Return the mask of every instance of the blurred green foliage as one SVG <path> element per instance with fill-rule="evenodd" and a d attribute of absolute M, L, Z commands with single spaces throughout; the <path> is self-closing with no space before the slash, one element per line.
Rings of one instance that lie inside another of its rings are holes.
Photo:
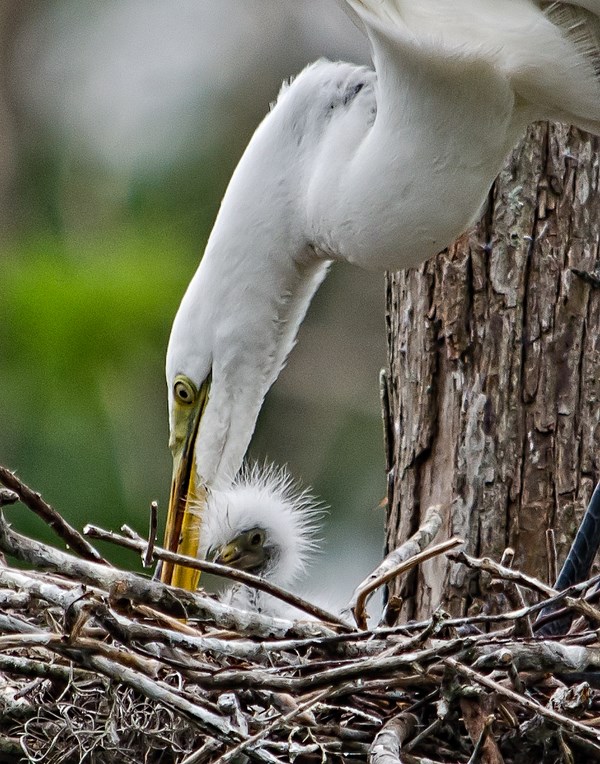
<path fill-rule="evenodd" d="M 39 490 L 78 526 L 90 521 L 117 528 L 124 520 L 144 529 L 149 499 L 158 497 L 164 501 L 169 481 L 169 464 L 163 366 L 164 354 L 172 316 L 196 263 L 185 240 L 178 240 L 166 227 L 134 234 L 131 230 L 77 242 L 57 237 L 29 237 L 4 249 L 3 263 L 2 320 L 0 324 L 0 387 L 2 398 L 0 461 L 18 470 L 24 479 Z M 16 527 L 39 532 L 38 522 L 22 509 L 16 508 L 9 511 Z"/>

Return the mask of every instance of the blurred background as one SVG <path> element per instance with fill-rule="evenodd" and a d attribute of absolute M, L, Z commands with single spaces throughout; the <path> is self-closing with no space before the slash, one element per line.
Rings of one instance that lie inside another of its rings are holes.
<path fill-rule="evenodd" d="M 198 263 L 228 179 L 251 134 L 276 97 L 282 81 L 319 56 L 368 62 L 367 44 L 333 0 L 79 0 L 0 0 L 0 462 L 14 470 L 79 528 L 89 521 L 117 530 L 124 521 L 145 535 L 150 501 L 157 498 L 164 523 L 171 472 L 163 363 L 170 326 L 181 296 Z M 331 507 L 323 532 L 323 550 L 303 591 L 334 607 L 345 600 L 356 583 L 382 558 L 385 483 L 377 376 L 385 360 L 384 277 L 336 265 L 315 299 L 287 367 L 269 395 L 251 448 L 251 456 L 285 465 Z M 48 539 L 47 530 L 21 506 L 7 509 L 14 526 Z M 134 555 L 104 549 L 114 560 L 129 567 L 138 565 Z"/>

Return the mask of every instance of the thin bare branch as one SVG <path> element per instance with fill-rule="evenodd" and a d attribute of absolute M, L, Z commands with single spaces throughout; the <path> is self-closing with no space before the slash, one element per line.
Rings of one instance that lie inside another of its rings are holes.
<path fill-rule="evenodd" d="M 598 743 L 600 742 L 600 733 L 579 722 L 544 706 L 525 695 L 519 694 L 471 668 L 462 664 L 454 658 L 449 657 L 442 660 L 444 664 L 466 677 L 527 709 L 565 728 L 571 732 L 577 733 Z"/>
<path fill-rule="evenodd" d="M 168 551 L 160 547 L 154 547 L 153 556 L 161 560 L 196 569 L 233 580 L 269 594 L 321 621 L 345 628 L 351 629 L 348 623 L 339 617 L 264 579 L 247 572 L 223 565 L 182 555 Z M 84 534 L 96 539 L 106 541 L 131 550 L 144 554 L 147 546 L 145 541 L 125 537 L 110 531 L 106 531 L 93 525 L 87 525 L 84 529 Z"/>
<path fill-rule="evenodd" d="M 311 637 L 333 635 L 333 631 L 316 622 L 292 622 L 255 613 L 241 611 L 218 602 L 209 597 L 168 586 L 156 581 L 145 579 L 138 575 L 80 559 L 37 541 L 31 540 L 12 530 L 0 514 L 0 549 L 6 553 L 42 569 L 60 573 L 78 581 L 99 587 L 109 592 L 113 598 L 148 605 L 172 616 L 192 618 L 216 624 L 221 628 L 256 636 L 281 638 L 294 636 Z M 0 582 L 6 573 L 0 567 Z"/>
<path fill-rule="evenodd" d="M 447 542 L 442 550 L 436 547 L 428 553 L 429 557 L 423 557 L 423 550 L 430 544 L 437 534 L 442 524 L 443 512 L 448 508 L 441 505 L 434 505 L 427 510 L 423 524 L 415 534 L 403 544 L 386 556 L 382 563 L 362 582 L 355 589 L 345 610 L 352 613 L 359 629 L 365 629 L 367 625 L 367 618 L 365 608 L 369 599 L 377 589 L 421 562 L 456 546 L 463 542 L 454 538 Z"/>
<path fill-rule="evenodd" d="M 18 495 L 21 502 L 47 523 L 70 548 L 84 559 L 107 565 L 109 564 L 88 541 L 36 492 L 31 489 L 12 472 L 5 467 L 0 465 L 0 482 L 9 489 Z"/>
<path fill-rule="evenodd" d="M 403 758 L 401 749 L 413 733 L 417 725 L 418 721 L 414 715 L 406 713 L 402 713 L 385 724 L 375 738 L 369 752 L 369 764 L 402 764 Z"/>
<path fill-rule="evenodd" d="M 149 528 L 148 541 L 146 548 L 142 556 L 142 562 L 144 567 L 150 567 L 154 561 L 154 552 L 156 543 L 158 523 L 158 503 L 152 500 L 150 508 Z"/>

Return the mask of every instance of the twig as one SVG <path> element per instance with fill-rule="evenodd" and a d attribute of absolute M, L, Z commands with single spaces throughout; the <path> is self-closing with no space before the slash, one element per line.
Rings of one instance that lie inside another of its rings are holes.
<path fill-rule="evenodd" d="M 402 758 L 401 749 L 416 728 L 418 721 L 414 715 L 406 713 L 402 713 L 385 724 L 375 737 L 369 752 L 369 764 L 402 764 Z"/>
<path fill-rule="evenodd" d="M 536 641 L 532 642 L 518 642 L 498 648 L 495 644 L 473 646 L 473 653 L 475 657 L 474 668 L 484 670 L 505 669 L 511 661 L 519 671 L 548 672 L 557 673 L 574 672 L 600 668 L 600 647 L 591 647 L 573 646 L 551 641 Z"/>
<path fill-rule="evenodd" d="M 521 695 L 493 680 L 462 664 L 454 658 L 443 658 L 443 663 L 457 672 L 481 685 L 486 687 L 537 714 L 544 717 L 557 724 L 566 728 L 572 732 L 581 734 L 586 738 L 591 738 L 596 742 L 600 742 L 600 734 L 592 730 L 584 724 L 556 712 L 536 702 L 525 695 Z"/>
<path fill-rule="evenodd" d="M 424 740 L 437 732 L 444 723 L 444 719 L 437 717 L 430 725 L 416 735 L 405 747 L 406 752 L 409 752 L 413 750 Z M 433 693 L 429 695 L 439 695 L 439 690 L 437 690 Z"/>
<path fill-rule="evenodd" d="M 326 690 L 313 696 L 308 700 L 299 704 L 295 709 L 281 716 L 262 730 L 223 754 L 213 764 L 228 764 L 236 760 L 238 756 L 246 750 L 250 752 L 256 751 L 255 747 L 258 742 L 265 737 L 272 731 L 313 707 L 328 696 L 331 690 Z M 194 760 L 189 758 L 181 762 L 181 764 L 193 764 Z"/>
<path fill-rule="evenodd" d="M 12 530 L 0 512 L 0 549 L 6 553 L 42 569 L 61 573 L 77 581 L 100 587 L 117 599 L 123 599 L 151 606 L 172 616 L 193 618 L 217 624 L 221 629 L 228 629 L 251 636 L 272 637 L 289 637 L 296 635 L 306 638 L 321 636 L 333 636 L 335 632 L 318 622 L 293 622 L 256 613 L 241 611 L 218 602 L 206 596 L 168 586 L 159 582 L 145 579 L 135 574 L 80 559 L 42 543 L 27 538 Z M 0 568 L 0 580 L 8 573 Z"/>
<path fill-rule="evenodd" d="M 458 552 L 450 553 L 447 556 L 454 561 L 461 563 L 472 569 L 481 570 L 491 573 L 496 577 L 517 583 L 527 588 L 549 597 L 557 596 L 558 592 L 551 587 L 533 577 L 507 567 L 501 565 L 488 558 L 475 558 L 467 554 L 463 550 Z"/>
<path fill-rule="evenodd" d="M 210 676 L 199 676 L 196 680 L 199 686 L 212 690 L 263 689 L 286 692 L 297 695 L 329 686 L 336 687 L 345 682 L 362 682 L 371 677 L 395 677 L 402 669 L 409 670 L 414 675 L 419 667 L 437 663 L 441 655 L 454 654 L 474 645 L 470 640 L 455 639 L 437 643 L 434 647 L 387 658 L 376 656 L 354 660 L 347 664 L 301 677 L 291 676 L 278 676 L 264 670 L 250 670 L 242 672 L 235 669 L 223 670 Z"/>
<path fill-rule="evenodd" d="M 382 563 L 362 582 L 355 589 L 345 611 L 352 612 L 358 628 L 365 629 L 367 625 L 367 620 L 365 610 L 366 604 L 374 591 L 402 573 L 418 564 L 426 558 L 419 557 L 437 534 L 442 524 L 442 511 L 447 508 L 437 504 L 428 509 L 423 523 L 417 532 L 403 544 L 386 556 Z M 461 543 L 452 538 L 450 549 Z M 446 550 L 435 551 L 434 556 Z M 434 552 L 430 549 L 429 556 Z"/>
<path fill-rule="evenodd" d="M 13 473 L 5 467 L 0 465 L 0 481 L 9 489 L 18 495 L 21 502 L 47 523 L 70 548 L 84 559 L 103 564 L 108 566 L 109 564 L 90 543 L 55 510 L 44 500 L 39 493 L 35 492 L 26 485 Z"/>
<path fill-rule="evenodd" d="M 511 608 L 515 610 L 519 610 L 525 608 L 526 604 L 518 585 L 513 581 L 509 581 L 503 578 L 495 578 L 489 586 L 495 590 L 499 588 L 506 598 Z M 513 633 L 515 637 L 524 637 L 529 639 L 533 637 L 533 631 L 531 621 L 527 615 L 522 618 L 516 619 L 513 629 Z M 500 565 L 505 568 L 512 569 L 515 552 L 513 548 L 507 547 L 503 553 Z"/>
<path fill-rule="evenodd" d="M 351 609 L 359 629 L 367 629 L 366 605 L 375 590 L 420 564 L 441 555 L 464 543 L 462 539 L 454 537 L 448 540 L 417 554 L 403 562 L 399 562 L 396 566 L 376 576 L 377 571 L 371 574 L 367 580 L 359 585 L 353 594 L 352 599 L 345 609 Z"/>
<path fill-rule="evenodd" d="M 92 676 L 89 671 L 56 664 L 47 661 L 35 660 L 18 656 L 6 655 L 0 653 L 0 672 L 8 674 L 13 674 L 26 677 L 33 678 L 53 679 L 65 683 L 72 681 L 74 677 L 82 677 L 89 678 Z"/>
<path fill-rule="evenodd" d="M 150 567 L 154 561 L 154 553 L 157 535 L 158 519 L 158 503 L 152 500 L 150 508 L 150 515 L 148 541 L 146 548 L 142 556 L 142 562 L 144 567 Z"/>
<path fill-rule="evenodd" d="M 227 566 L 170 552 L 160 547 L 154 547 L 153 554 L 155 558 L 180 565 L 189 567 L 220 576 L 225 577 L 263 591 L 324 622 L 333 624 L 348 629 L 352 628 L 343 619 L 264 579 L 244 571 Z M 96 539 L 106 541 L 125 548 L 144 553 L 147 546 L 146 542 L 125 537 L 110 531 L 106 531 L 93 525 L 87 525 L 84 529 L 84 534 Z"/>

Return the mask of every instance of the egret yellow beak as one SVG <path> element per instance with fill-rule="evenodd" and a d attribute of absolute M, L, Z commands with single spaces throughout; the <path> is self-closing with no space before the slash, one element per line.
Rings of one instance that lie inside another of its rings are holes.
<path fill-rule="evenodd" d="M 200 421 L 208 399 L 210 380 L 204 382 L 198 391 L 186 377 L 179 377 L 175 380 L 174 391 L 174 420 L 170 444 L 173 456 L 173 474 L 164 540 L 164 546 L 167 550 L 196 558 L 198 553 L 203 512 L 206 504 L 206 487 L 198 482 L 195 458 L 195 448 Z M 192 591 L 198 587 L 200 571 L 165 562 L 161 571 L 161 580 L 165 583 Z"/>

